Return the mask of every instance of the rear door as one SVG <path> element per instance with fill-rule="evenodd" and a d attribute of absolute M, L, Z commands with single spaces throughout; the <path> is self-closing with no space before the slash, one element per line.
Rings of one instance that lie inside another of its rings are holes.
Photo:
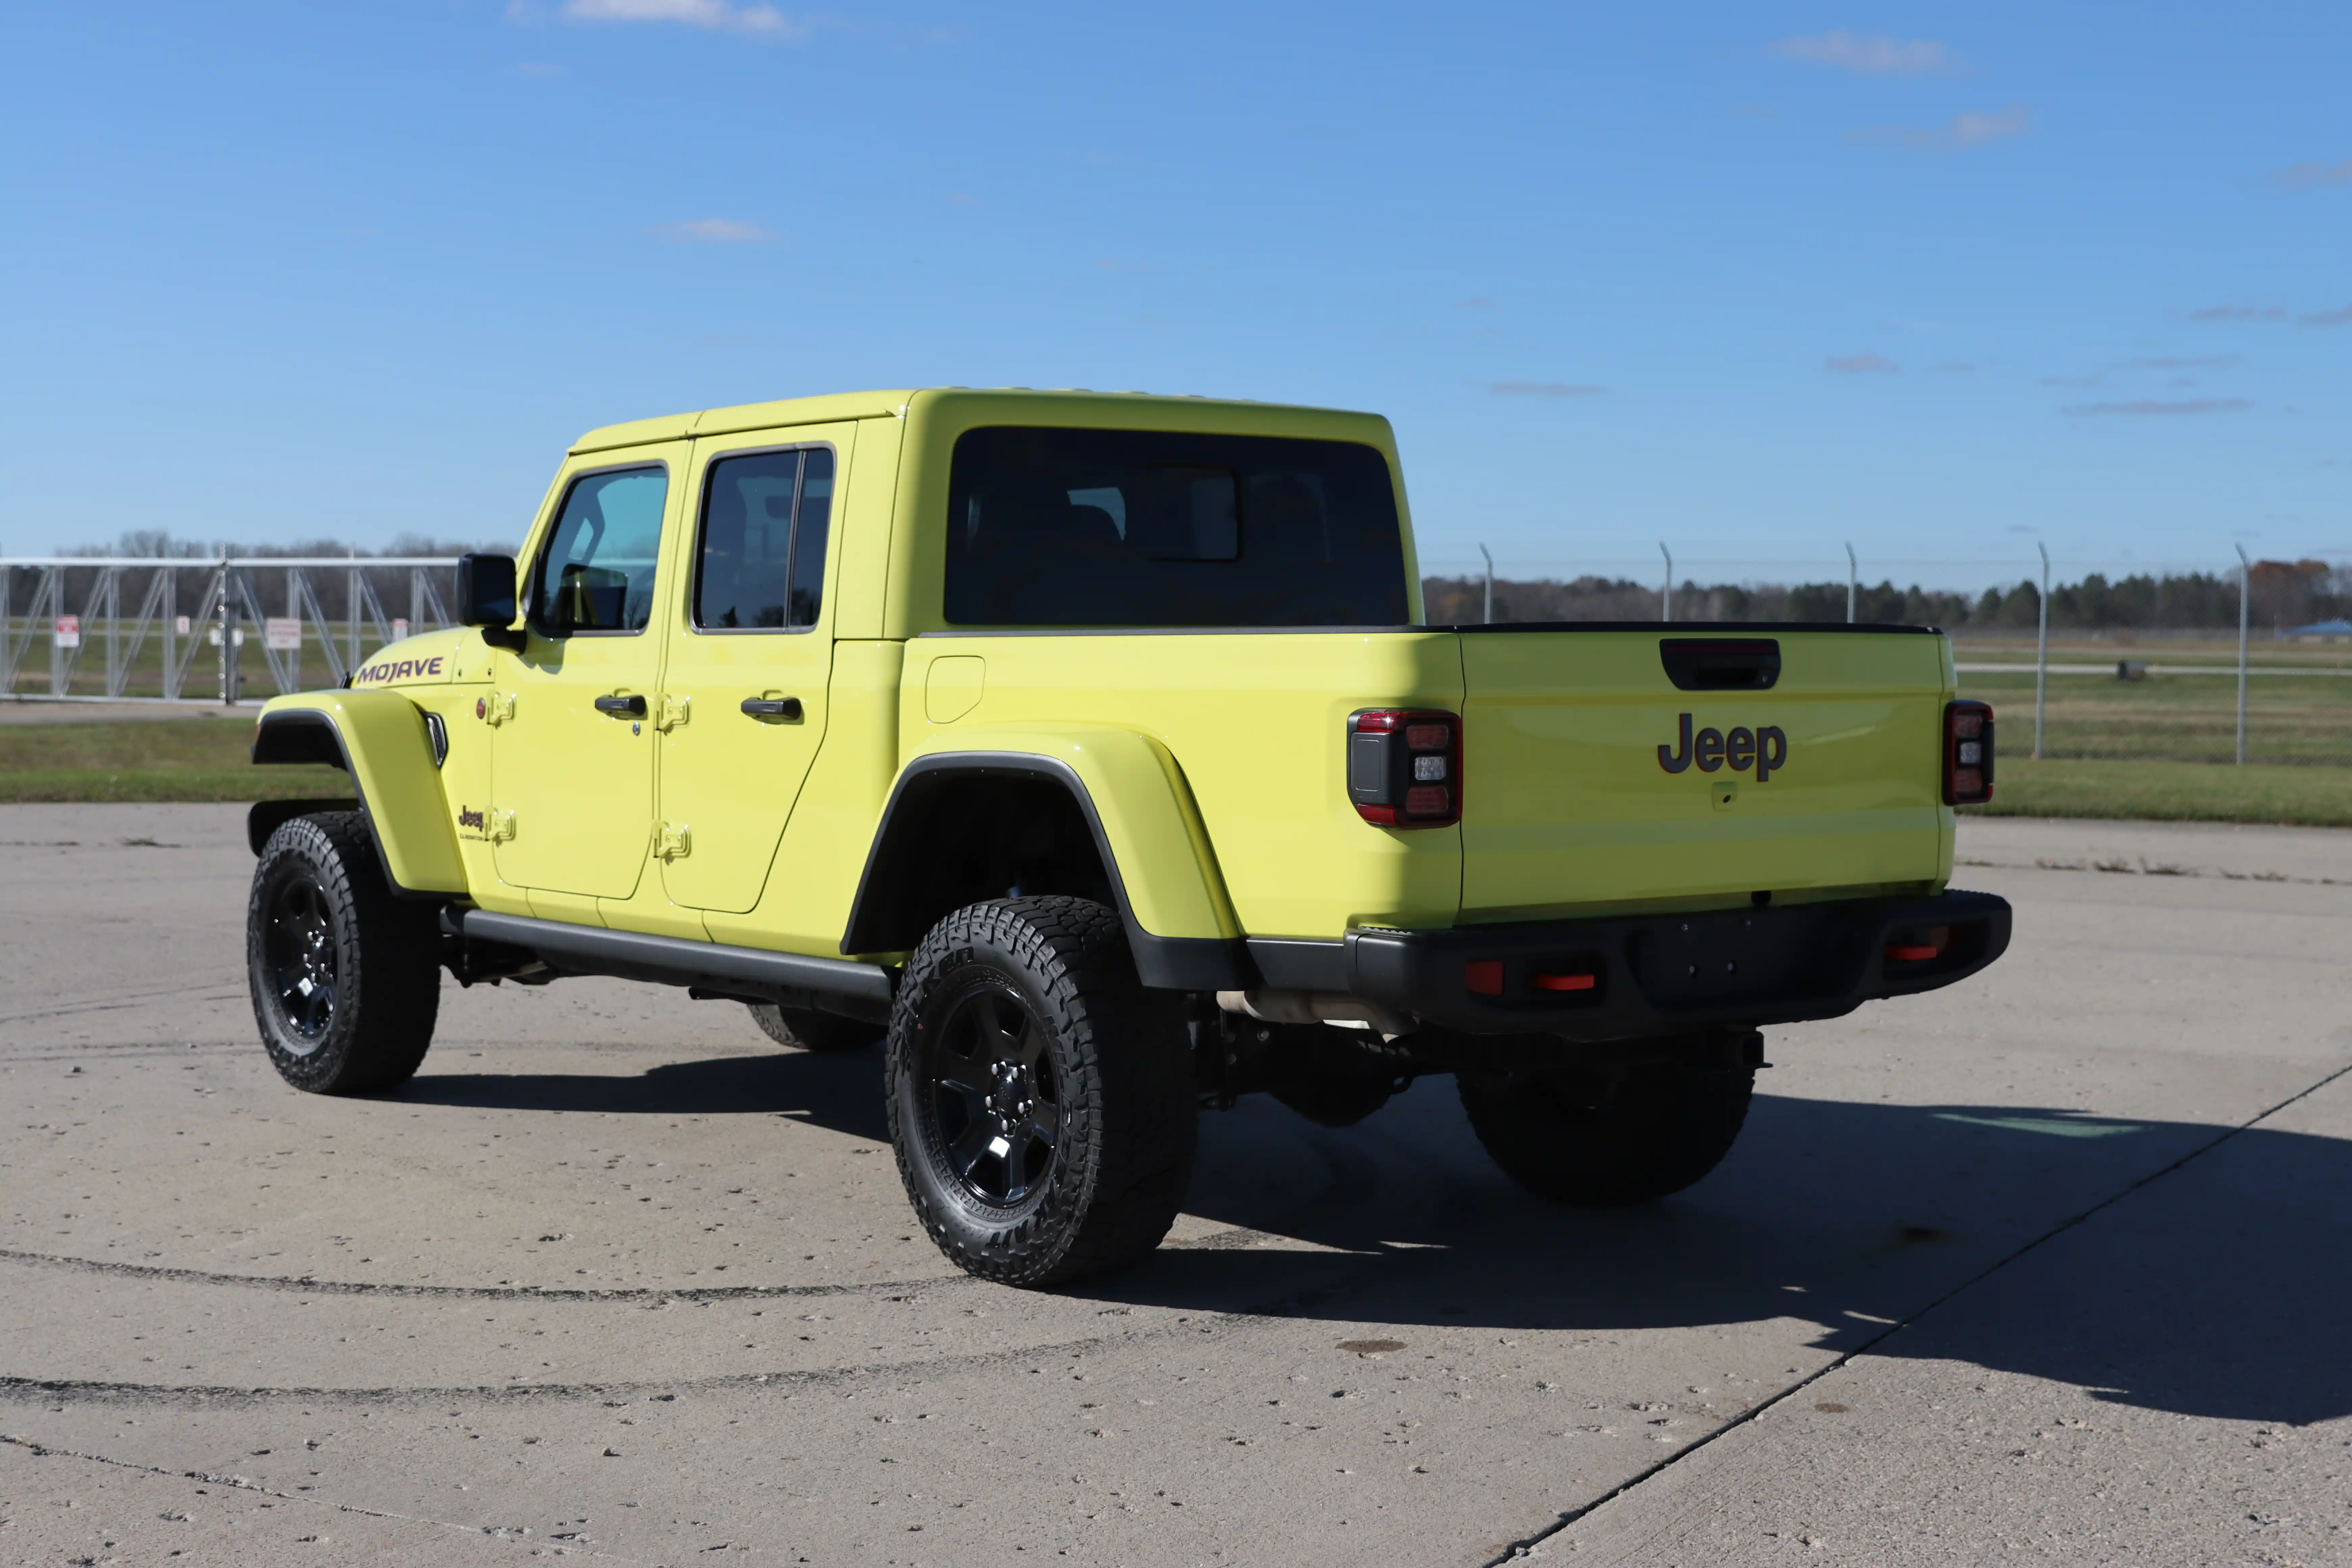
<path fill-rule="evenodd" d="M 683 614 L 673 618 L 660 716 L 659 825 L 656 843 L 669 899 L 688 908 L 740 914 L 759 902 L 793 806 L 824 734 L 833 646 L 828 584 L 836 497 L 845 485 L 856 426 L 854 422 L 697 442 Z"/>
<path fill-rule="evenodd" d="M 1947 828 L 1938 773 L 1941 714 L 1951 683 L 1946 641 L 1937 634 L 1745 631 L 1717 636 L 1662 626 L 1657 632 L 1526 630 L 1503 627 L 1461 630 L 1465 676 L 1464 918 L 1534 918 L 1598 906 L 1927 882 L 1944 875 Z"/>
<path fill-rule="evenodd" d="M 687 445 L 679 441 L 603 454 L 566 477 L 556 517 L 521 577 L 530 637 L 520 657 L 499 656 L 497 684 L 483 710 L 496 723 L 491 777 L 499 812 L 495 859 L 500 880 L 528 889 L 612 899 L 630 897 L 643 869 L 653 812 L 654 754 L 648 706 L 658 684 L 662 638 L 650 628 L 665 531 L 676 512 L 673 473 L 683 466 Z"/>

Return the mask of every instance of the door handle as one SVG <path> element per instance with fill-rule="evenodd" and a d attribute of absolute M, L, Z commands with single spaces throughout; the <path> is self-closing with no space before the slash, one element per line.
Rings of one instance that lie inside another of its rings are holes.
<path fill-rule="evenodd" d="M 646 700 L 641 695 L 614 696 L 596 697 L 593 701 L 596 710 L 612 716 L 643 719 L 647 711 Z"/>
<path fill-rule="evenodd" d="M 800 721 L 803 716 L 803 703 L 796 698 L 771 699 L 747 698 L 740 703 L 740 710 L 745 715 L 756 718 L 781 718 L 790 721 Z"/>

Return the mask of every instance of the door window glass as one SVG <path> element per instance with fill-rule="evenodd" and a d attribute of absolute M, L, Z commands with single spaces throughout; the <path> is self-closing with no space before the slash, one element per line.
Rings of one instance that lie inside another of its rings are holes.
<path fill-rule="evenodd" d="M 834 454 L 821 447 L 725 458 L 712 463 L 706 479 L 693 606 L 694 626 L 708 630 L 805 629 L 815 625 L 820 609 L 834 475 Z"/>
<path fill-rule="evenodd" d="M 642 632 L 650 616 L 667 487 L 667 471 L 657 467 L 585 475 L 573 482 L 533 577 L 530 623 L 546 637 L 562 637 L 579 633 Z"/>

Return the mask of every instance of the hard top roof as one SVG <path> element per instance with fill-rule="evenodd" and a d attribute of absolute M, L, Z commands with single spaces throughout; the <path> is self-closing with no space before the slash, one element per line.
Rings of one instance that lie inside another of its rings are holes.
<path fill-rule="evenodd" d="M 647 443 L 797 425 L 904 416 L 915 399 L 934 395 L 952 395 L 1016 404 L 1026 401 L 1067 405 L 1077 400 L 1131 405 L 1139 403 L 1160 404 L 1197 413 L 1206 408 L 1227 407 L 1260 414 L 1296 407 L 1300 412 L 1345 413 L 1245 400 L 1068 388 L 1064 389 L 937 387 L 846 393 L 755 403 L 620 423 L 592 429 L 578 439 L 571 449 L 575 454 Z"/>

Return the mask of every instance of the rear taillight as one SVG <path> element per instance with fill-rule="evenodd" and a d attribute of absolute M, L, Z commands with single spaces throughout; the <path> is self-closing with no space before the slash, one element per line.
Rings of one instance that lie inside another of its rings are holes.
<path fill-rule="evenodd" d="M 1995 736 L 1994 711 L 1985 702 L 1963 700 L 1948 703 L 1944 714 L 1943 798 L 1947 805 L 1971 805 L 1988 803 L 1993 795 Z"/>
<path fill-rule="evenodd" d="M 1360 711 L 1349 717 L 1347 727 L 1347 788 L 1351 804 L 1364 820 L 1380 826 L 1402 828 L 1444 826 L 1459 822 L 1462 813 L 1462 721 L 1456 714 L 1435 711 L 1375 710 Z"/>

